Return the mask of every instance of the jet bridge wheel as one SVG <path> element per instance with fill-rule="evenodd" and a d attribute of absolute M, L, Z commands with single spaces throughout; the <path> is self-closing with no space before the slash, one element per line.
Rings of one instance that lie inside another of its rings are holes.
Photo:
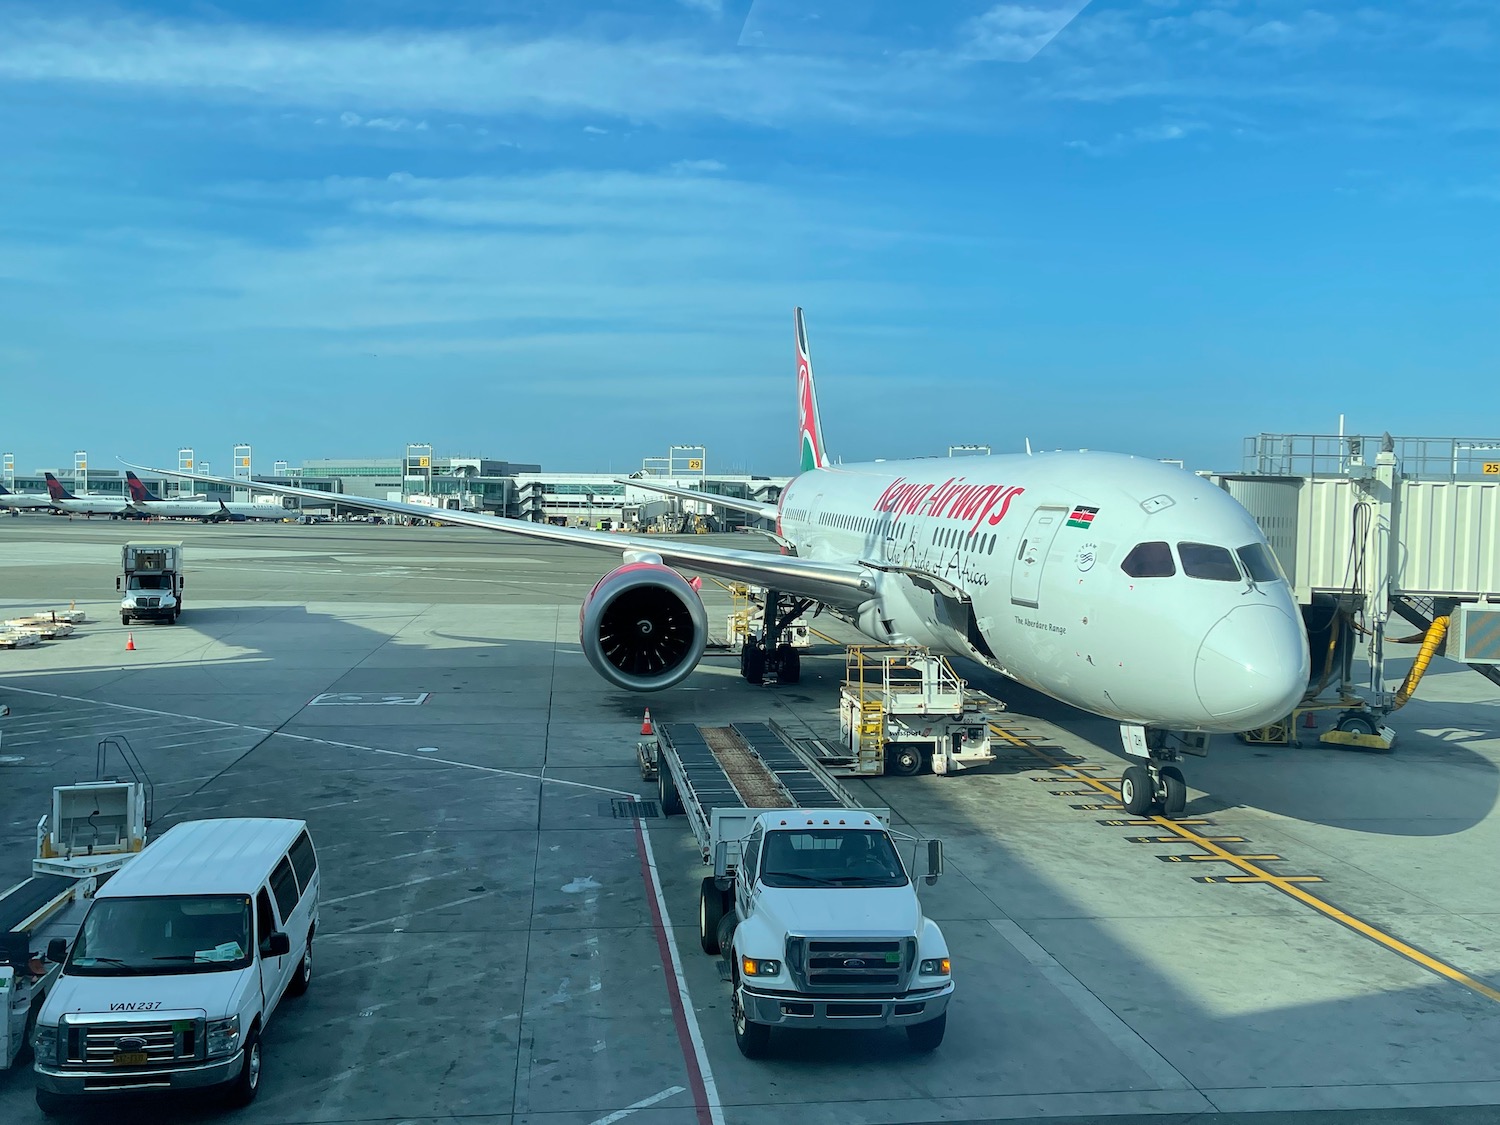
<path fill-rule="evenodd" d="M 1358 712 L 1348 712 L 1340 717 L 1336 725 L 1336 729 L 1343 732 L 1367 735 L 1373 735 L 1378 732 L 1377 723 L 1368 715 Z"/>
<path fill-rule="evenodd" d="M 1144 766 L 1133 765 L 1126 768 L 1123 772 L 1120 784 L 1120 799 L 1125 811 L 1132 815 L 1139 816 L 1149 813 L 1154 803 L 1154 787 L 1151 776 Z"/>

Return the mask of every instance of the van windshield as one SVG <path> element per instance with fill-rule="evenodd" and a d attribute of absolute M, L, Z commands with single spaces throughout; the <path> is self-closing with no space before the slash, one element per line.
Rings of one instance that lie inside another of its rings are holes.
<path fill-rule="evenodd" d="M 104 976 L 197 973 L 243 969 L 252 963 L 250 898 L 240 895 L 97 898 L 84 921 L 64 970 L 67 974 Z"/>
<path fill-rule="evenodd" d="M 766 835 L 760 877 L 765 886 L 783 888 L 810 887 L 898 887 L 907 885 L 906 874 L 893 845 L 884 833 L 866 830 L 832 829 L 772 831 Z"/>

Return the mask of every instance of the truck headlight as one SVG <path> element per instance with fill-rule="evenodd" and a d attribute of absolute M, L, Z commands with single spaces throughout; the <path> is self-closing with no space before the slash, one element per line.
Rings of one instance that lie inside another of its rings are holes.
<path fill-rule="evenodd" d="M 54 1065 L 58 1060 L 58 1045 L 59 1041 L 58 1026 L 38 1024 L 34 1027 L 33 1038 L 33 1048 L 36 1059 Z"/>
<path fill-rule="evenodd" d="M 221 1057 L 231 1055 L 239 1049 L 239 1015 L 234 1015 L 226 1018 L 209 1021 L 206 1026 L 206 1053 L 209 1058 Z"/>
<path fill-rule="evenodd" d="M 925 959 L 920 962 L 919 970 L 922 975 L 937 975 L 946 976 L 950 974 L 951 963 L 949 957 Z"/>
<path fill-rule="evenodd" d="M 742 971 L 745 976 L 754 977 L 766 977 L 779 975 L 781 971 L 781 961 L 772 959 L 759 959 L 747 957 L 742 957 Z"/>

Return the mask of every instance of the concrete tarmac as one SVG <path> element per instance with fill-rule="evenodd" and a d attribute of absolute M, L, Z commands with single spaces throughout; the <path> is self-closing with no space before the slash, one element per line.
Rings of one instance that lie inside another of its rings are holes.
<path fill-rule="evenodd" d="M 530 543 L 476 530 L 345 525 L 143 525 L 30 516 L 0 519 L 0 610 L 79 605 L 92 619 L 71 637 L 1 654 L 0 886 L 25 877 L 51 785 L 92 778 L 99 739 L 126 736 L 156 781 L 156 827 L 207 816 L 266 815 L 307 818 L 322 858 L 324 896 L 313 984 L 306 998 L 285 1001 L 266 1035 L 261 1098 L 236 1119 L 258 1123 L 475 1122 L 484 1125 L 735 1125 L 1014 1121 L 1399 1125 L 1500 1120 L 1500 967 L 1499 691 L 1469 670 L 1440 662 L 1396 723 L 1401 735 L 1392 754 L 1217 744 L 1207 760 L 1188 760 L 1188 838 L 1154 821 L 1132 825 L 1109 793 L 1122 764 L 1113 727 L 967 667 L 964 674 L 1010 703 L 1004 760 L 980 772 L 851 783 L 912 831 L 946 840 L 948 872 L 922 896 L 952 945 L 958 984 L 945 1044 L 931 1056 L 912 1055 L 899 1033 L 776 1033 L 770 1058 L 751 1064 L 732 1045 L 727 988 L 695 937 L 699 856 L 682 819 L 620 817 L 623 800 L 654 797 L 632 759 L 643 706 L 660 722 L 766 718 L 825 731 L 833 722 L 842 650 L 805 657 L 803 683 L 785 690 L 748 687 L 731 655 L 711 655 L 679 689 L 647 697 L 610 689 L 585 663 L 576 638 L 579 600 L 613 560 L 596 552 Z M 127 653 L 113 588 L 121 541 L 159 536 L 187 541 L 188 597 L 178 626 L 133 625 L 136 650 Z M 29 1071 L 0 1072 L 0 1121 L 38 1122 Z M 151 1102 L 95 1111 L 113 1119 L 162 1121 L 164 1108 Z M 722 633 L 729 598 L 706 582 L 710 624 Z M 171 1120 L 213 1120 L 218 1109 L 174 1103 Z M 840 641 L 853 632 L 818 619 Z"/>

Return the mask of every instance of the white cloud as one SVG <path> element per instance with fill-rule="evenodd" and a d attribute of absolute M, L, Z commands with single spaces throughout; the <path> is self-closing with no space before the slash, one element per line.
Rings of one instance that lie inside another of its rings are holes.
<path fill-rule="evenodd" d="M 603 41 L 575 37 L 525 38 L 499 29 L 448 31 L 311 31 L 250 25 L 155 21 L 144 18 L 96 19 L 0 16 L 0 80 L 74 83 L 245 102 L 324 107 L 358 106 L 349 112 L 386 120 L 429 113 L 568 115 L 594 113 L 649 121 L 701 114 L 757 122 L 795 118 L 857 119 L 916 116 L 920 99 L 949 87 L 948 69 L 918 62 L 872 66 L 846 60 L 710 50 L 686 41 Z"/>
<path fill-rule="evenodd" d="M 723 15 L 723 0 L 677 0 L 684 7 L 703 12 L 716 17 Z"/>
<path fill-rule="evenodd" d="M 724 172 L 728 169 L 725 164 L 717 160 L 709 159 L 685 159 L 673 163 L 670 167 L 671 172 L 682 174 L 715 174 Z"/>
<path fill-rule="evenodd" d="M 1060 33 L 1088 4 L 1090 0 L 1032 0 L 1028 2 L 998 4 L 969 22 L 966 28 L 968 41 L 966 53 L 974 58 L 1013 62 L 1029 62 Z"/>
<path fill-rule="evenodd" d="M 1208 127 L 1200 122 L 1163 122 L 1154 125 L 1140 126 L 1128 131 L 1118 132 L 1104 142 L 1093 142 L 1082 140 L 1065 141 L 1065 146 L 1092 156 L 1105 156 L 1115 154 L 1138 145 L 1170 142 L 1181 140 Z"/>

